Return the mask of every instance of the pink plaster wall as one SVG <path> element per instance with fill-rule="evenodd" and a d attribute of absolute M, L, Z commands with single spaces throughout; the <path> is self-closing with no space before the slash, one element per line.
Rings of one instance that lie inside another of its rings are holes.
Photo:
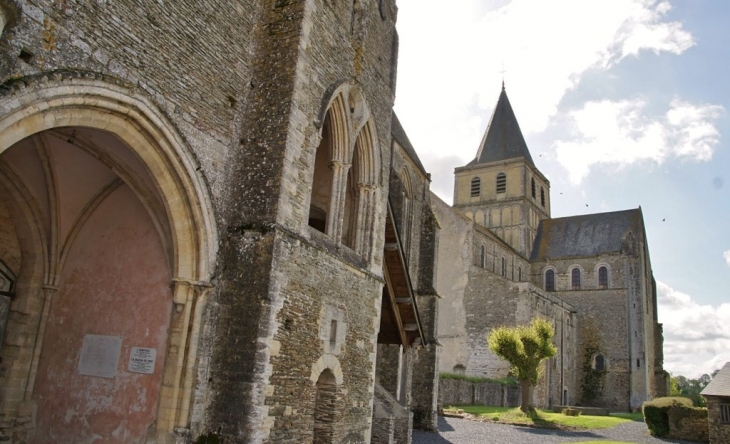
<path fill-rule="evenodd" d="M 109 196 L 97 209 L 84 226 L 73 244 L 62 274 L 60 287 L 50 313 L 34 394 L 37 405 L 35 443 L 142 443 L 155 419 L 171 310 L 170 272 L 160 239 L 146 211 L 128 187 L 124 185 Z M 84 334 L 123 336 L 116 378 L 110 379 L 81 375 L 76 372 Z M 157 348 L 157 360 L 154 375 L 127 372 L 130 349 L 135 346 Z"/>

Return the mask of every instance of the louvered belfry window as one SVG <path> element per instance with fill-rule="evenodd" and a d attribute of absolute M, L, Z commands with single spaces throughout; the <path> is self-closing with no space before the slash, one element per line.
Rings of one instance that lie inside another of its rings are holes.
<path fill-rule="evenodd" d="M 506 174 L 504 173 L 500 173 L 497 175 L 496 184 L 496 192 L 499 193 L 505 193 L 506 191 Z"/>
<path fill-rule="evenodd" d="M 471 197 L 477 197 L 480 195 L 481 187 L 481 182 L 480 178 L 476 177 L 474 177 L 471 181 L 471 186 L 470 193 Z"/>

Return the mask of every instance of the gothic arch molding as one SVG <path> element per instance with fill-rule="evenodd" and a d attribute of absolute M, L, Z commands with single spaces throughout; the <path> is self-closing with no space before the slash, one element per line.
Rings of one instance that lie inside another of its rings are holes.
<path fill-rule="evenodd" d="M 94 79 L 69 79 L 56 81 L 28 80 L 29 86 L 13 90 L 0 97 L 0 154 L 22 140 L 48 130 L 63 132 L 66 128 L 87 128 L 111 134 L 123 144 L 145 168 L 151 184 L 146 195 L 144 186 L 134 187 L 135 177 L 117 169 L 120 179 L 129 183 L 139 199 L 150 211 L 149 192 L 157 192 L 164 208 L 159 209 L 167 226 L 159 229 L 161 238 L 167 238 L 171 247 L 169 255 L 174 308 L 170 329 L 183 333 L 169 336 L 159 398 L 169 399 L 170 403 L 160 403 L 157 414 L 157 430 L 171 434 L 175 428 L 188 426 L 195 375 L 197 344 L 218 242 L 212 207 L 208 190 L 192 151 L 174 126 L 150 100 L 125 88 Z M 5 391 L 30 390 L 31 394 L 44 339 L 43 334 L 49 308 L 57 290 L 53 267 L 45 263 L 42 307 L 34 307 L 31 314 L 35 324 L 29 346 L 33 356 L 32 362 L 19 364 L 18 372 L 28 372 L 24 381 L 5 381 Z M 31 399 L 27 394 L 21 403 L 2 398 L 7 408 L 22 416 L 25 403 Z M 32 199 L 20 199 L 30 204 L 25 207 L 26 219 L 33 219 Z M 84 221 L 81 217 L 70 234 L 71 239 Z M 111 193 L 119 184 L 113 182 L 103 193 Z M 114 169 L 109 159 L 97 159 Z M 59 252 L 58 259 L 63 262 L 64 252 Z M 45 246 L 47 242 L 40 240 L 35 241 Z M 41 255 L 52 256 L 46 250 Z M 96 205 L 96 199 L 88 205 Z"/>
<path fill-rule="evenodd" d="M 130 95 L 128 90 L 97 80 L 72 80 L 63 82 L 52 82 L 17 92 L 0 101 L 0 134 L 0 153 L 26 137 L 48 129 L 73 126 L 88 127 L 112 133 L 140 158 L 149 169 L 159 193 L 163 196 L 171 228 L 175 254 L 172 271 L 177 278 L 193 281 L 207 281 L 210 276 L 217 239 L 211 202 L 204 181 L 196 172 L 197 165 L 190 149 L 171 123 L 146 98 Z"/>

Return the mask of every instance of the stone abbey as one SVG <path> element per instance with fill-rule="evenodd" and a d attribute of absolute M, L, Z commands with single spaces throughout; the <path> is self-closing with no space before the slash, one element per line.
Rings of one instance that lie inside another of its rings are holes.
<path fill-rule="evenodd" d="M 654 284 L 641 209 L 551 219 L 549 181 L 534 164 L 504 89 L 473 162 L 456 169 L 453 207 L 430 192 L 430 178 L 392 109 L 396 92 L 398 44 L 396 0 L 147 0 L 0 0 L 0 441 L 12 443 L 327 443 L 410 442 L 411 429 L 435 429 L 440 371 L 492 377 L 505 376 L 509 367 L 486 349 L 486 335 L 494 326 L 522 324 L 539 315 L 554 321 L 559 355 L 547 362 L 534 400 L 539 406 L 588 404 L 626 411 L 666 391 Z"/>

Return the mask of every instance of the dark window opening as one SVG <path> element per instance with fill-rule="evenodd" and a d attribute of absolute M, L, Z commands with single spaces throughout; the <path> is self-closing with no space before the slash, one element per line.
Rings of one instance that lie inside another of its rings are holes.
<path fill-rule="evenodd" d="M 730 423 L 730 404 L 720 404 L 720 418 L 722 423 Z"/>
<path fill-rule="evenodd" d="M 480 195 L 481 187 L 481 182 L 480 178 L 476 177 L 474 177 L 471 181 L 471 186 L 470 193 L 471 197 L 477 197 Z"/>
<path fill-rule="evenodd" d="M 599 354 L 600 355 L 596 355 L 594 369 L 597 371 L 605 371 L 605 360 L 603 356 Z"/>
<path fill-rule="evenodd" d="M 531 181 L 531 193 L 533 198 L 536 198 L 536 187 L 534 178 L 532 178 Z"/>
<path fill-rule="evenodd" d="M 640 368 L 640 359 L 638 359 L 637 358 L 636 363 L 637 368 Z"/>
<path fill-rule="evenodd" d="M 505 193 L 506 191 L 506 174 L 504 173 L 500 173 L 497 175 L 496 184 L 496 192 L 499 193 Z"/>
<path fill-rule="evenodd" d="M 502 276 L 506 276 L 506 261 L 504 257 L 502 257 L 502 263 L 501 274 Z"/>
<path fill-rule="evenodd" d="M 541 204 L 544 208 L 545 206 L 545 193 L 544 188 L 541 187 Z"/>
<path fill-rule="evenodd" d="M 555 291 L 555 275 L 554 270 L 547 270 L 546 274 L 545 275 L 545 290 L 548 291 Z"/>
<path fill-rule="evenodd" d="M 486 266 L 486 254 L 485 247 L 486 246 L 482 245 L 480 251 L 480 266 L 483 268 L 487 267 Z"/>
<path fill-rule="evenodd" d="M 581 282 L 580 269 L 578 268 L 573 268 L 572 272 L 571 273 L 571 277 L 572 289 L 575 290 L 580 290 L 581 286 Z"/>
<path fill-rule="evenodd" d="M 607 289 L 608 287 L 608 275 L 607 268 L 605 267 L 600 267 L 599 270 L 599 288 L 602 289 Z"/>
<path fill-rule="evenodd" d="M 308 225 L 323 233 L 325 232 L 326 226 L 326 212 L 314 206 L 310 206 Z"/>
<path fill-rule="evenodd" d="M 522 270 L 521 266 L 519 267 L 518 268 L 518 281 L 522 282 Z"/>
<path fill-rule="evenodd" d="M 333 320 L 331 321 L 330 332 L 330 344 L 331 346 L 335 346 L 337 341 L 337 320 Z"/>

